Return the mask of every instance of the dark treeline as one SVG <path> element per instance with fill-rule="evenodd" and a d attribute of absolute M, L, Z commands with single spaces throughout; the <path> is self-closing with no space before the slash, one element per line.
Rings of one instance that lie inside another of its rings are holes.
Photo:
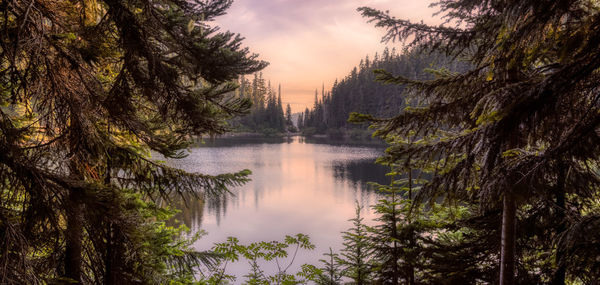
<path fill-rule="evenodd" d="M 281 98 L 281 85 L 279 85 L 277 91 L 272 87 L 270 81 L 267 81 L 263 78 L 262 73 L 255 73 L 252 80 L 247 79 L 243 76 L 238 79 L 239 88 L 234 93 L 236 98 L 249 100 L 252 104 L 248 114 L 244 116 L 232 119 L 231 123 L 236 131 L 260 133 L 270 135 L 296 131 L 291 118 L 291 109 L 289 103 L 286 107 L 285 114 Z"/>
<path fill-rule="evenodd" d="M 389 117 L 403 110 L 406 103 L 402 94 L 404 87 L 400 85 L 388 85 L 377 82 L 373 71 L 381 69 L 389 71 L 394 74 L 399 74 L 417 80 L 426 80 L 434 78 L 429 69 L 436 67 L 444 67 L 450 70 L 465 70 L 466 63 L 458 61 L 451 61 L 439 53 L 425 54 L 413 51 L 405 51 L 398 54 L 395 48 L 390 49 L 386 48 L 381 54 L 376 53 L 372 59 L 368 56 L 361 60 L 359 66 L 354 68 L 348 75 L 340 81 L 336 80 L 331 90 L 326 90 L 323 86 L 320 94 L 315 89 L 315 99 L 313 107 L 302 112 L 298 119 L 298 127 L 305 135 L 320 134 L 326 134 L 332 137 L 340 137 L 348 134 L 353 137 L 370 136 L 370 132 L 366 131 L 366 125 L 348 123 L 349 113 L 356 112 L 366 114 L 371 114 L 378 117 Z"/>

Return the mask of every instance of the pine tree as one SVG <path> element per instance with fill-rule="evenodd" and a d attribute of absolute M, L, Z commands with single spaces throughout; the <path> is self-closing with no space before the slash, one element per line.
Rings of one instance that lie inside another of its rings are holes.
<path fill-rule="evenodd" d="M 312 113 L 321 119 L 315 121 L 309 127 L 315 128 L 319 132 L 323 134 L 329 134 L 333 131 L 348 132 L 352 129 L 364 129 L 366 134 L 367 125 L 349 123 L 348 118 L 351 112 L 361 112 L 380 117 L 392 116 L 405 107 L 405 101 L 402 95 L 404 88 L 398 85 L 389 84 L 385 85 L 375 81 L 374 69 L 384 69 L 394 73 L 426 79 L 433 79 L 432 75 L 426 72 L 426 69 L 434 67 L 445 68 L 452 71 L 459 71 L 464 69 L 468 64 L 452 60 L 438 53 L 426 54 L 420 54 L 416 52 L 408 52 L 401 57 L 391 53 L 386 60 L 380 60 L 376 62 L 371 62 L 368 56 L 363 60 L 364 64 L 340 81 L 336 81 L 331 89 L 327 92 L 322 85 L 322 95 L 317 104 L 312 107 Z"/>
<path fill-rule="evenodd" d="M 286 130 L 288 130 L 290 132 L 296 132 L 297 130 L 297 129 L 293 122 L 292 118 L 291 107 L 289 103 L 288 103 L 286 107 L 285 120 Z M 299 124 L 298 122 L 298 128 L 300 125 Z"/>
<path fill-rule="evenodd" d="M 301 112 L 298 116 L 297 126 L 299 130 L 302 130 L 304 127 L 304 118 L 303 120 L 304 114 L 302 113 Z"/>
<path fill-rule="evenodd" d="M 441 26 L 437 27 L 396 19 L 386 13 L 368 8 L 359 8 L 363 15 L 388 31 L 383 40 L 410 40 L 409 45 L 425 51 L 441 51 L 452 57 L 459 57 L 469 61 L 473 66 L 460 74 L 437 69 L 434 80 L 424 81 L 380 71 L 378 77 L 381 81 L 405 85 L 418 106 L 388 120 L 377 120 L 381 136 L 404 136 L 413 131 L 417 137 L 429 138 L 430 144 L 415 146 L 392 146 L 389 151 L 392 160 L 404 157 L 411 157 L 436 162 L 451 169 L 435 173 L 435 178 L 422 189 L 419 198 L 434 199 L 442 196 L 448 200 L 469 200 L 480 204 L 482 211 L 498 209 L 502 212 L 501 236 L 496 236 L 500 243 L 499 284 L 516 284 L 515 278 L 528 276 L 527 268 L 517 268 L 518 259 L 524 262 L 517 238 L 524 229 L 517 226 L 524 222 L 518 217 L 531 207 L 542 210 L 552 206 L 559 217 L 567 214 L 580 221 L 599 216 L 597 211 L 588 212 L 579 207 L 567 211 L 550 205 L 563 204 L 564 192 L 569 192 L 573 199 L 587 204 L 597 196 L 598 176 L 594 170 L 580 165 L 598 162 L 597 130 L 600 123 L 595 93 L 600 62 L 600 27 L 599 7 L 592 1 L 528 1 L 494 2 L 493 1 L 440 1 L 437 6 L 450 22 L 460 23 L 456 27 Z M 581 245 L 590 241 L 563 229 L 565 225 L 554 228 L 552 237 L 559 246 L 552 250 L 558 261 L 554 279 L 557 284 L 564 284 L 565 270 L 575 272 L 582 267 L 563 262 L 571 258 L 582 258 L 590 269 L 588 255 L 572 249 L 575 244 Z M 571 173 L 569 182 L 558 178 L 567 170 Z M 551 189 L 560 189 L 557 196 Z M 570 226 L 577 229 L 578 221 Z M 557 185 L 558 180 L 567 185 Z M 572 279 L 581 277 L 573 274 Z"/>
<path fill-rule="evenodd" d="M 390 185 L 376 185 L 379 191 L 384 195 L 372 209 L 377 214 L 376 225 L 368 228 L 370 241 L 373 248 L 373 259 L 375 278 L 382 284 L 406 284 L 411 285 L 420 283 L 417 277 L 424 271 L 423 265 L 426 261 L 419 260 L 419 256 L 423 254 L 424 248 L 423 235 L 437 235 L 435 232 L 436 228 L 432 226 L 428 216 L 434 214 L 435 207 L 430 207 L 426 212 L 421 205 L 413 204 L 412 197 L 416 194 L 416 190 L 426 181 L 412 176 L 414 171 L 410 168 L 404 168 L 403 165 L 410 165 L 410 159 L 407 159 L 404 164 L 393 165 L 390 173 L 391 181 Z M 394 142 L 398 144 L 407 142 Z"/>
<path fill-rule="evenodd" d="M 306 128 L 307 126 L 311 126 L 313 121 L 310 115 L 312 115 L 311 114 L 308 108 L 305 108 L 303 119 L 304 117 L 304 122 L 303 126 Z"/>
<path fill-rule="evenodd" d="M 340 264 L 338 263 L 339 255 L 333 252 L 333 250 L 329 247 L 329 253 L 324 254 L 326 258 L 318 260 L 325 265 L 321 269 L 322 273 L 317 277 L 316 283 L 320 285 L 334 285 L 341 284 L 342 275 L 341 274 L 342 270 Z"/>
<path fill-rule="evenodd" d="M 376 220 L 379 224 L 368 228 L 370 242 L 373 249 L 373 260 L 374 266 L 373 270 L 376 280 L 383 284 L 399 284 L 401 277 L 405 277 L 401 269 L 401 265 L 405 260 L 402 259 L 403 255 L 400 251 L 407 250 L 414 250 L 411 248 L 403 248 L 407 246 L 400 237 L 399 228 L 402 221 L 402 217 L 408 215 L 408 211 L 401 212 L 401 206 L 406 205 L 406 201 L 403 203 L 396 187 L 387 187 L 380 185 L 379 190 L 384 192 L 386 196 L 377 203 L 373 208 L 378 217 Z M 403 207 L 405 210 L 411 206 L 407 207 Z M 415 284 L 413 283 L 407 282 L 407 284 Z"/>
<path fill-rule="evenodd" d="M 277 114 L 276 112 L 277 118 L 277 123 L 278 129 L 283 130 L 287 130 L 286 125 L 281 95 L 281 86 L 280 84 L 278 88 L 277 105 Z"/>
<path fill-rule="evenodd" d="M 0 76 L 0 120 L 0 234 L 0 283 L 33 284 L 63 282 L 94 283 L 163 283 L 183 281 L 193 278 L 192 266 L 202 261 L 210 261 L 212 256 L 190 250 L 188 242 L 178 240 L 179 230 L 167 227 L 161 221 L 168 216 L 168 210 L 157 207 L 152 201 L 186 193 L 202 198 L 206 195 L 223 195 L 227 187 L 246 182 L 249 172 L 211 176 L 174 169 L 149 158 L 150 151 L 174 158 L 184 156 L 181 150 L 190 144 L 192 135 L 221 133 L 226 130 L 225 119 L 246 112 L 249 101 L 225 96 L 237 88 L 233 81 L 240 75 L 258 71 L 267 65 L 241 47 L 241 36 L 226 32 L 218 32 L 218 28 L 207 23 L 225 12 L 232 2 L 226 0 L 205 2 L 137 1 L 8 1 L 0 4 L 0 61 L 3 67 Z"/>
<path fill-rule="evenodd" d="M 281 86 L 279 86 L 277 93 L 271 86 L 270 80 L 265 86 L 265 81 L 260 73 L 256 73 L 252 86 L 247 82 L 243 90 L 251 89 L 251 92 L 241 93 L 240 98 L 254 102 L 246 116 L 239 118 L 235 118 L 229 121 L 235 131 L 249 131 L 268 134 L 281 133 L 286 131 L 284 112 L 281 100 Z"/>
<path fill-rule="evenodd" d="M 340 252 L 340 258 L 337 262 L 343 267 L 343 276 L 347 277 L 353 280 L 356 285 L 369 284 L 371 279 L 370 276 L 371 271 L 369 262 L 371 258 L 371 250 L 367 235 L 366 227 L 363 223 L 363 219 L 360 215 L 362 208 L 357 202 L 355 218 L 348 220 L 353 223 L 353 227 L 343 233 L 344 247 Z"/>

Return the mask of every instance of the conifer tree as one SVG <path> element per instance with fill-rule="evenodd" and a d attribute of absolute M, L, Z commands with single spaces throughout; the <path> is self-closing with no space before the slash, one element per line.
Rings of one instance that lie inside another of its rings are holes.
<path fill-rule="evenodd" d="M 288 130 L 290 132 L 296 132 L 297 130 L 297 129 L 293 122 L 292 117 L 292 113 L 290 104 L 288 103 L 286 107 L 285 120 L 286 130 Z M 300 118 L 299 119 L 300 121 Z"/>
<path fill-rule="evenodd" d="M 253 84 L 251 85 L 246 81 L 243 89 L 247 91 L 237 96 L 242 99 L 251 100 L 253 103 L 248 113 L 240 118 L 236 118 L 230 121 L 235 131 L 243 131 L 262 132 L 266 134 L 281 133 L 286 132 L 286 121 L 283 108 L 281 101 L 281 85 L 277 92 L 271 88 L 270 81 L 264 88 L 264 81 L 261 74 L 255 74 L 255 79 Z"/>
<path fill-rule="evenodd" d="M 298 116 L 298 118 L 297 125 L 299 130 L 303 129 L 304 127 L 304 113 L 300 113 Z"/>
<path fill-rule="evenodd" d="M 350 129 L 365 129 L 365 133 L 369 132 L 364 124 L 353 124 L 348 122 L 348 118 L 351 112 L 359 112 L 381 117 L 392 116 L 405 107 L 405 101 L 402 95 L 403 87 L 398 85 L 386 85 L 376 82 L 373 69 L 384 69 L 394 73 L 424 79 L 433 79 L 432 75 L 425 70 L 433 66 L 441 68 L 446 68 L 452 71 L 459 71 L 469 64 L 453 60 L 438 53 L 428 54 L 421 54 L 415 51 L 408 51 L 401 56 L 394 53 L 389 55 L 385 60 L 381 59 L 376 62 L 371 62 L 368 56 L 363 60 L 363 64 L 357 69 L 340 81 L 335 81 L 331 90 L 326 91 L 323 86 L 321 98 L 316 105 L 312 107 L 311 113 L 316 119 L 308 127 L 314 128 L 319 132 L 323 134 L 333 130 L 349 133 Z"/>
<path fill-rule="evenodd" d="M 380 136 L 405 136 L 412 133 L 429 141 L 426 145 L 396 145 L 389 148 L 390 161 L 407 157 L 438 163 L 444 171 L 434 171 L 434 178 L 420 190 L 418 198 L 434 199 L 439 196 L 449 200 L 468 200 L 479 204 L 482 213 L 499 209 L 502 214 L 500 233 L 496 238 L 500 241 L 498 282 L 503 285 L 516 283 L 527 275 L 526 268 L 519 267 L 525 249 L 517 246 L 518 238 L 526 229 L 517 226 L 525 221 L 520 218 L 528 209 L 545 210 L 552 209 L 557 218 L 571 216 L 571 229 L 577 228 L 582 221 L 598 216 L 597 207 L 591 206 L 592 211 L 583 210 L 579 204 L 591 205 L 598 196 L 599 177 L 594 168 L 585 166 L 598 163 L 597 129 L 600 123 L 597 104 L 598 72 L 600 65 L 600 10 L 596 2 L 591 0 L 573 1 L 442 1 L 436 5 L 454 26 L 434 26 L 397 19 L 384 12 L 368 8 L 359 8 L 363 15 L 388 31 L 383 40 L 409 40 L 410 47 L 419 46 L 422 51 L 441 51 L 452 57 L 468 60 L 473 66 L 460 74 L 438 69 L 435 79 L 426 81 L 378 71 L 380 81 L 406 86 L 417 107 L 409 109 L 389 120 L 370 119 L 378 123 Z M 564 225 L 552 228 L 555 247 L 551 252 L 557 259 L 553 279 L 556 284 L 563 284 L 571 269 L 571 280 L 583 277 L 574 274 L 583 267 L 565 262 L 572 258 L 584 260 L 588 269 L 594 268 L 586 254 L 572 248 L 586 245 L 590 240 L 565 229 Z M 574 205 L 569 209 L 553 205 Z M 565 171 L 571 174 L 563 179 Z"/>
<path fill-rule="evenodd" d="M 370 266 L 371 252 L 370 244 L 368 240 L 366 227 L 363 223 L 363 219 L 360 215 L 362 208 L 357 201 L 356 212 L 356 216 L 350 220 L 354 226 L 347 231 L 343 232 L 344 247 L 340 252 L 340 256 L 338 263 L 343 267 L 343 276 L 347 277 L 353 280 L 353 283 L 358 285 L 369 284 L 371 280 L 371 270 Z"/>
<path fill-rule="evenodd" d="M 286 130 L 286 124 L 284 115 L 284 111 L 282 102 L 281 93 L 281 85 L 279 85 L 278 90 L 277 103 L 276 110 L 277 122 L 277 126 L 282 130 Z"/>
<path fill-rule="evenodd" d="M 407 158 L 401 163 L 393 165 L 390 173 L 391 181 L 390 185 L 383 185 L 375 184 L 380 192 L 384 195 L 372 209 L 377 214 L 376 225 L 368 228 L 370 241 L 373 248 L 373 268 L 374 278 L 384 284 L 418 284 L 422 282 L 418 276 L 422 276 L 425 269 L 423 264 L 429 262 L 418 256 L 423 255 L 425 247 L 431 247 L 431 242 L 425 242 L 424 236 L 431 235 L 436 235 L 437 228 L 431 221 L 430 217 L 436 213 L 436 207 L 430 206 L 426 212 L 421 205 L 414 204 L 412 199 L 426 180 L 413 176 L 413 169 L 405 167 L 411 163 L 411 158 Z M 388 143 L 397 144 L 408 143 L 405 141 L 394 141 L 390 139 Z"/>
<path fill-rule="evenodd" d="M 374 211 L 379 217 L 376 219 L 377 225 L 368 228 L 370 242 L 373 249 L 373 268 L 374 278 L 381 283 L 388 284 L 399 284 L 401 277 L 405 277 L 401 269 L 401 265 L 405 260 L 402 259 L 403 255 L 400 251 L 407 250 L 415 250 L 412 248 L 403 248 L 409 245 L 404 243 L 400 236 L 399 227 L 401 227 L 402 217 L 408 215 L 408 210 L 401 214 L 402 201 L 397 188 L 392 186 L 387 187 L 379 185 L 379 190 L 383 192 L 386 196 L 382 199 L 373 207 Z M 407 284 L 412 284 L 408 281 Z"/>
<path fill-rule="evenodd" d="M 0 283 L 34 284 L 62 282 L 119 284 L 186 282 L 193 277 L 193 265 L 215 257 L 190 250 L 188 242 L 177 240 L 179 230 L 163 225 L 169 210 L 157 207 L 152 201 L 160 198 L 167 200 L 173 195 L 190 194 L 197 198 L 226 193 L 227 187 L 246 182 L 249 171 L 212 176 L 173 169 L 150 158 L 150 150 L 170 158 L 183 157 L 181 150 L 191 143 L 190 138 L 195 135 L 222 133 L 226 130 L 225 119 L 246 112 L 249 101 L 224 96 L 237 88 L 233 81 L 240 75 L 258 71 L 267 65 L 241 47 L 241 37 L 207 23 L 224 14 L 232 1 L 17 1 L 7 0 L 0 3 L 0 89 L 0 214 Z"/>
<path fill-rule="evenodd" d="M 292 119 L 291 108 L 290 104 L 288 103 L 286 107 L 286 113 L 285 117 L 286 119 L 286 123 L 289 125 L 293 125 Z"/>
<path fill-rule="evenodd" d="M 340 264 L 338 263 L 339 255 L 333 252 L 333 250 L 329 247 L 329 252 L 324 254 L 326 258 L 318 260 L 325 265 L 321 269 L 322 273 L 316 279 L 316 283 L 320 285 L 334 285 L 341 284 L 342 272 Z"/>

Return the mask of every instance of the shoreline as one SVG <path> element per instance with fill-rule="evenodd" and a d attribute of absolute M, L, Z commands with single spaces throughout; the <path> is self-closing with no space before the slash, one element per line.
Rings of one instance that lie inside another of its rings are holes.
<path fill-rule="evenodd" d="M 234 143 L 235 141 L 249 143 L 255 142 L 276 143 L 291 141 L 292 138 L 299 137 L 300 141 L 306 143 L 322 144 L 345 145 L 355 145 L 379 147 L 387 147 L 387 145 L 384 141 L 375 139 L 356 139 L 346 136 L 339 138 L 332 138 L 325 134 L 320 134 L 309 136 L 302 135 L 301 133 L 286 133 L 274 136 L 274 135 L 269 136 L 261 133 L 247 132 L 241 132 L 237 133 L 228 133 L 217 136 L 213 136 L 199 137 L 198 140 L 213 144 L 218 141 L 230 143 Z"/>

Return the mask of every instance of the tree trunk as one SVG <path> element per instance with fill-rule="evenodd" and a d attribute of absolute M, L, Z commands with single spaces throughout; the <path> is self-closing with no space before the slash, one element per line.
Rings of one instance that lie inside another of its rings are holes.
<path fill-rule="evenodd" d="M 107 226 L 105 262 L 105 267 L 104 284 L 126 284 L 126 278 L 123 273 L 123 261 L 124 259 L 123 254 L 125 251 L 122 245 L 123 239 L 121 234 L 112 222 L 108 222 Z"/>
<path fill-rule="evenodd" d="M 83 217 L 82 189 L 67 189 L 69 191 L 66 202 L 66 211 L 67 227 L 65 233 L 65 276 L 81 284 L 82 252 Z M 77 155 L 76 155 L 78 140 L 78 129 L 77 118 L 71 110 L 71 119 L 68 140 L 68 150 L 70 154 L 69 163 L 69 175 L 72 179 L 82 181 L 84 177 L 77 164 Z"/>
<path fill-rule="evenodd" d="M 80 191 L 71 189 L 68 199 L 67 220 L 67 227 L 65 235 L 66 248 L 65 249 L 65 277 L 69 278 L 81 284 L 82 245 L 83 219 L 83 209 L 81 201 L 81 195 Z"/>
<path fill-rule="evenodd" d="M 399 255 L 399 250 L 397 242 L 398 237 L 397 228 L 397 223 L 396 219 L 397 215 L 396 210 L 396 195 L 395 190 L 392 190 L 392 208 L 391 223 L 390 225 L 392 238 L 394 239 L 393 244 L 393 255 L 392 259 L 394 263 L 392 269 L 392 285 L 398 285 L 399 275 L 398 265 Z M 393 186 L 393 181 L 392 184 Z"/>
<path fill-rule="evenodd" d="M 409 234 L 409 249 L 413 251 L 410 256 L 410 262 L 407 269 L 407 284 L 410 285 L 414 285 L 415 283 L 415 269 L 416 257 L 414 253 L 415 251 L 416 246 L 415 235 L 414 231 L 410 230 L 412 231 Z"/>
<path fill-rule="evenodd" d="M 515 284 L 515 270 L 516 248 L 516 203 L 514 195 L 511 193 L 505 193 L 503 200 L 502 231 L 501 236 L 501 250 L 500 273 L 500 285 L 511 285 Z"/>
<path fill-rule="evenodd" d="M 562 233 L 565 229 L 564 218 L 565 220 L 565 189 L 566 169 L 564 169 L 564 164 L 560 163 L 559 166 L 559 171 L 557 179 L 556 191 L 557 217 L 559 225 L 558 224 L 556 235 Z M 554 274 L 551 284 L 554 285 L 565 285 L 566 273 L 566 267 L 564 263 L 562 263 L 562 254 L 559 250 L 557 247 L 555 261 L 558 267 Z"/>
<path fill-rule="evenodd" d="M 411 229 L 411 232 L 409 238 L 409 245 L 411 250 L 413 250 L 413 254 L 411 254 L 411 258 L 409 266 L 408 271 L 407 281 L 408 285 L 414 285 L 415 283 L 415 259 L 414 252 L 416 245 L 414 233 Z M 410 200 L 411 198 L 411 204 L 412 202 L 412 169 L 409 168 L 408 174 L 409 176 L 409 181 L 408 179 L 409 186 L 409 190 L 408 195 Z M 409 225 L 411 224 L 411 220 L 409 217 L 408 223 L 409 221 Z"/>
<path fill-rule="evenodd" d="M 121 236 L 119 231 L 115 227 L 112 221 L 107 221 L 106 228 L 106 238 L 105 267 L 104 284 L 118 284 L 124 282 L 122 264 L 123 257 L 121 256 L 124 251 L 121 246 Z M 111 176 L 112 162 L 109 154 L 106 158 L 106 170 L 104 180 L 104 184 L 109 187 L 111 183 Z M 110 121 L 107 121 L 107 134 L 111 136 L 111 128 Z M 116 202 L 115 192 L 112 192 L 112 200 Z"/>

